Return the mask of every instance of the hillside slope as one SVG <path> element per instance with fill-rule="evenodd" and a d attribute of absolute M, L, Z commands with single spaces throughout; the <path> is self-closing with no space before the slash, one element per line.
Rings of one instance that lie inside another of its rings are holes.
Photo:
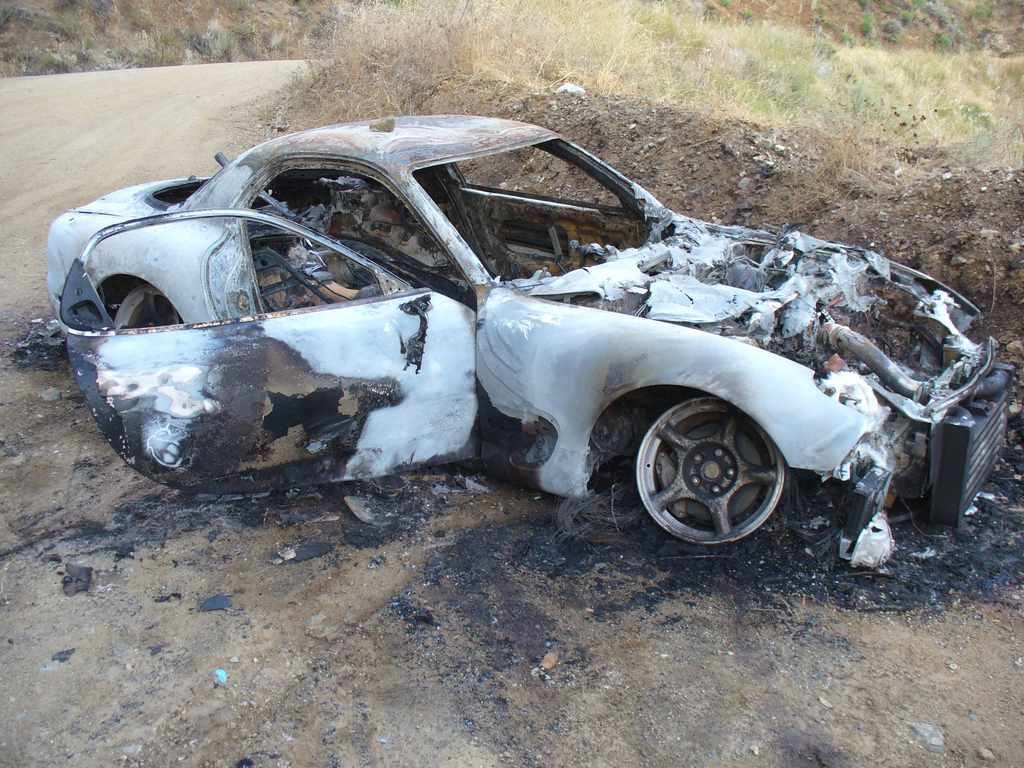
<path fill-rule="evenodd" d="M 985 50 L 1000 56 L 1024 53 L 1024 5 L 1016 0 L 707 0 L 706 13 L 717 18 L 738 21 L 760 20 L 822 32 L 838 43 L 874 42 L 885 47 L 933 48 L 943 50 Z"/>
<path fill-rule="evenodd" d="M 0 76 L 222 61 L 320 56 L 355 8 L 414 6 L 416 2 L 371 2 L 316 0 L 190 0 L 186 3 L 159 3 L 152 0 L 0 0 Z M 1024 4 L 1017 0 L 651 0 L 651 13 L 742 26 L 762 23 L 806 31 L 837 44 L 874 46 L 891 49 L 929 49 L 950 52 L 982 50 L 1001 57 L 1024 53 Z M 463 13 L 474 14 L 474 4 L 464 3 Z M 557 15 L 560 3 L 550 3 L 550 12 Z M 534 14 L 525 23 L 537 23 Z M 510 8 L 523 4 L 510 1 Z"/>
<path fill-rule="evenodd" d="M 333 33 L 338 13 L 334 4 L 325 0 L 231 0 L 222 3 L 211 0 L 165 3 L 141 0 L 0 0 L 0 75 L 38 74 L 221 61 L 297 58 L 305 57 Z"/>

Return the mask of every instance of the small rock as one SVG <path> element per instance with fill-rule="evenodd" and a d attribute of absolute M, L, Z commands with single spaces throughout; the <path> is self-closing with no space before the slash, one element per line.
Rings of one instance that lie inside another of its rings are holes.
<path fill-rule="evenodd" d="M 586 95 L 586 89 L 576 83 L 568 82 L 563 84 L 556 89 L 555 93 L 560 95 L 564 94 L 581 97 Z"/>
<path fill-rule="evenodd" d="M 62 394 L 60 390 L 56 388 L 51 387 L 43 389 L 40 393 L 41 399 L 47 402 L 54 402 L 62 399 Z"/>
<path fill-rule="evenodd" d="M 744 191 L 750 188 L 753 184 L 753 180 L 749 177 L 744 177 L 739 180 L 737 185 L 739 189 Z"/>
<path fill-rule="evenodd" d="M 944 180 L 948 180 L 952 179 L 952 173 L 950 172 L 946 172 L 942 174 L 942 179 Z"/>
<path fill-rule="evenodd" d="M 937 753 L 941 753 L 945 751 L 944 736 L 942 730 L 933 724 L 920 722 L 910 724 L 913 733 L 922 745 L 929 751 Z"/>
<path fill-rule="evenodd" d="M 52 655 L 51 660 L 63 663 L 67 662 L 75 652 L 76 648 L 70 648 L 59 651 Z"/>
<path fill-rule="evenodd" d="M 317 541 L 306 541 L 298 544 L 293 547 L 286 547 L 277 552 L 275 556 L 270 559 L 273 564 L 292 563 L 298 563 L 313 559 L 318 558 L 332 551 L 333 545 L 325 542 Z"/>
<path fill-rule="evenodd" d="M 980 747 L 977 752 L 979 759 L 988 762 L 994 761 L 996 757 L 993 751 L 985 747 Z"/>
<path fill-rule="evenodd" d="M 552 650 L 546 653 L 541 662 L 541 668 L 549 672 L 553 670 L 558 665 L 559 659 L 559 652 L 556 650 Z"/>
<path fill-rule="evenodd" d="M 1013 341 L 1006 345 L 1005 350 L 1006 356 L 1011 359 L 1017 361 L 1024 361 L 1024 341 L 1018 340 Z"/>
<path fill-rule="evenodd" d="M 198 610 L 202 612 L 225 611 L 231 608 L 232 604 L 230 596 L 222 593 L 208 597 L 199 603 Z"/>
<path fill-rule="evenodd" d="M 91 567 L 84 566 L 68 563 L 65 567 L 65 574 L 62 580 L 62 589 L 65 595 L 71 596 L 81 592 L 88 592 L 92 582 L 92 577 L 93 571 Z"/>
<path fill-rule="evenodd" d="M 961 255 L 956 255 L 950 260 L 951 266 L 962 266 L 968 263 L 968 259 Z"/>

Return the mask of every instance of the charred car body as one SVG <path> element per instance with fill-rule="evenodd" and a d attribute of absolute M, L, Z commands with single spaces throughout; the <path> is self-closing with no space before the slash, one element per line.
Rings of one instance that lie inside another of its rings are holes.
<path fill-rule="evenodd" d="M 893 497 L 929 498 L 931 520 L 955 525 L 990 472 L 1004 439 L 1009 370 L 997 362 L 994 340 L 973 341 L 966 335 L 979 309 L 948 287 L 869 250 L 828 242 L 791 230 L 774 232 L 713 224 L 679 215 L 589 153 L 541 127 L 488 118 L 434 116 L 332 126 L 278 138 L 246 152 L 209 179 L 181 179 L 128 188 L 60 216 L 50 230 L 48 288 L 66 333 L 74 373 L 107 439 L 128 463 L 155 480 L 182 487 L 234 491 L 374 477 L 420 465 L 480 457 L 490 471 L 562 496 L 585 496 L 598 467 L 634 457 L 640 498 L 659 526 L 683 540 L 711 544 L 733 541 L 755 530 L 779 503 L 788 472 L 805 471 L 849 485 L 851 493 L 843 552 L 848 557 Z"/>

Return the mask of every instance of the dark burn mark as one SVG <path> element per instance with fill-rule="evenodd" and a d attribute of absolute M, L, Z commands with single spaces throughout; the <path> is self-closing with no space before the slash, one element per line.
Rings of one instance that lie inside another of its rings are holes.
<path fill-rule="evenodd" d="M 407 369 L 410 365 L 414 365 L 416 375 L 420 372 L 425 347 L 428 324 L 426 314 L 430 308 L 430 295 L 427 294 L 400 305 L 400 310 L 407 314 L 418 316 L 419 320 L 419 326 L 417 332 L 401 343 L 401 351 L 406 357 L 406 364 L 403 369 Z"/>
<path fill-rule="evenodd" d="M 188 419 L 161 413 L 158 399 L 148 392 L 134 398 L 108 399 L 97 385 L 97 363 L 104 343 L 127 343 L 127 338 L 69 336 L 69 348 L 74 374 L 104 436 L 127 463 L 149 477 L 175 487 L 225 492 L 243 492 L 338 480 L 359 441 L 368 417 L 374 410 L 395 406 L 405 398 L 396 379 L 345 378 L 317 373 L 299 351 L 276 339 L 266 336 L 260 322 L 165 333 L 215 334 L 207 345 L 196 343 L 193 364 L 203 367 L 206 383 L 201 395 L 216 403 L 216 409 Z M 155 432 L 163 441 L 158 445 L 152 436 Z M 181 456 L 178 466 L 169 460 Z M 297 438 L 293 427 L 303 428 Z M 145 344 L 145 334 L 136 338 Z"/>
<path fill-rule="evenodd" d="M 508 416 L 495 407 L 487 393 L 478 381 L 477 385 L 478 415 L 481 436 L 480 455 L 488 474 L 528 487 L 539 488 L 539 469 L 554 450 L 557 439 L 557 432 L 551 423 L 538 416 L 536 423 L 526 426 L 521 419 Z"/>
<path fill-rule="evenodd" d="M 268 393 L 271 403 L 271 411 L 263 417 L 263 427 L 275 440 L 285 436 L 293 426 L 302 426 L 309 439 L 324 440 L 345 440 L 351 433 L 356 425 L 356 416 L 338 413 L 345 393 L 341 387 L 318 389 L 308 394 L 300 395 L 286 395 L 273 392 Z"/>

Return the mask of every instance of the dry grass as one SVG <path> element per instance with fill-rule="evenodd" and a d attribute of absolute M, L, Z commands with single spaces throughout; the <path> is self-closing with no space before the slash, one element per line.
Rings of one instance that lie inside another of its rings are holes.
<path fill-rule="evenodd" d="M 967 163 L 987 165 L 1018 165 L 1024 162 L 1024 59 L 1001 59 L 978 53 L 948 54 L 917 50 L 891 51 L 869 46 L 847 47 L 799 30 L 758 23 L 734 24 L 709 21 L 694 14 L 687 0 L 407 0 L 403 2 L 365 2 L 348 9 L 334 33 L 330 80 L 344 86 L 321 97 L 332 101 L 332 112 L 345 115 L 419 112 L 442 82 L 467 76 L 547 89 L 565 81 L 575 81 L 594 91 L 650 99 L 775 126 L 801 125 L 849 138 L 853 145 L 940 147 L 958 154 Z"/>
<path fill-rule="evenodd" d="M 46 74 L 73 71 L 205 62 L 300 57 L 316 54 L 318 43 L 331 34 L 337 14 L 333 3 L 323 0 L 297 3 L 292 0 L 231 0 L 222 3 L 211 0 L 189 0 L 179 3 L 158 3 L 151 0 L 0 0 L 0 75 Z"/>

